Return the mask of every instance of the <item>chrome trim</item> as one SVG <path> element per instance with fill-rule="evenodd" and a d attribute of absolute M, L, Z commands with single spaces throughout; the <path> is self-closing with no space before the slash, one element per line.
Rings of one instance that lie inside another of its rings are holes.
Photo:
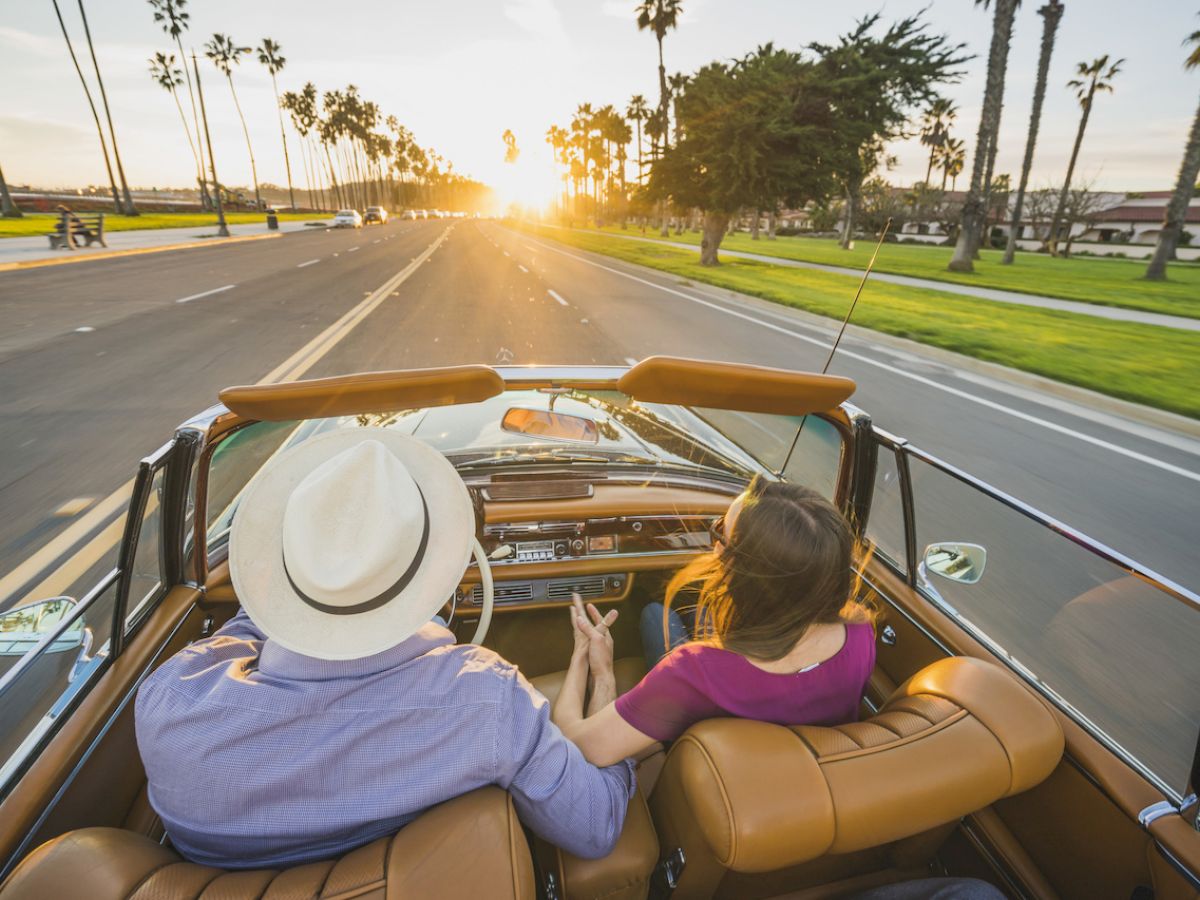
<path fill-rule="evenodd" d="M 1193 889 L 1200 891 L 1200 874 L 1193 871 L 1187 867 L 1159 842 L 1155 840 L 1155 846 L 1157 850 L 1178 873 L 1188 881 Z"/>
<path fill-rule="evenodd" d="M 893 627 L 887 624 L 880 632 L 880 639 L 883 644 L 889 646 L 895 646 L 897 642 L 897 635 Z"/>
<path fill-rule="evenodd" d="M 1138 817 L 1138 822 L 1144 829 L 1149 827 L 1153 822 L 1165 816 L 1179 814 L 1180 810 L 1175 804 L 1168 800 L 1164 800 L 1148 806 L 1139 812 Z"/>

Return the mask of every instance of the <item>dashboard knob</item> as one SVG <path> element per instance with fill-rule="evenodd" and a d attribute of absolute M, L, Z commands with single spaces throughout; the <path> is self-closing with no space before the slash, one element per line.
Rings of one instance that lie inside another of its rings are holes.
<path fill-rule="evenodd" d="M 643 523 L 639 521 L 634 521 L 631 526 L 634 532 L 638 532 L 642 531 L 643 527 Z"/>
<path fill-rule="evenodd" d="M 582 539 L 577 538 L 572 541 L 572 549 L 577 552 L 583 552 L 585 545 Z"/>

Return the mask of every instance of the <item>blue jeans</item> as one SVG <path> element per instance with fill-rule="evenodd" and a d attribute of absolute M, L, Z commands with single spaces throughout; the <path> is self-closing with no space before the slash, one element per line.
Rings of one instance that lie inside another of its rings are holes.
<path fill-rule="evenodd" d="M 667 624 L 670 642 L 669 648 L 664 641 L 663 620 L 665 609 L 664 604 L 655 602 L 646 605 L 641 613 L 640 630 L 644 654 L 647 667 L 651 668 L 666 655 L 669 649 L 673 649 L 691 639 L 691 630 L 680 615 L 674 609 L 667 612 L 668 620 Z"/>

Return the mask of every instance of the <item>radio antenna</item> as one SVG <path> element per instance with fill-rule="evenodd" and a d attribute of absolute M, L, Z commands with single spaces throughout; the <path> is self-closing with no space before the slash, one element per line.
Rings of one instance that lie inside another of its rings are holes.
<path fill-rule="evenodd" d="M 820 373 L 827 374 L 848 324 L 858 302 L 869 276 L 872 272 L 879 252 L 892 224 L 892 219 L 890 216 L 886 221 L 850 306 L 831 347 L 829 355 Z M 781 475 L 786 469 L 795 450 L 808 417 L 807 412 L 802 419 L 783 464 L 776 474 Z"/>

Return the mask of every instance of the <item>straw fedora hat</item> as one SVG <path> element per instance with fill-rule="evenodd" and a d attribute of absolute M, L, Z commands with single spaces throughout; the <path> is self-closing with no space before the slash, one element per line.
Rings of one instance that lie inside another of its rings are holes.
<path fill-rule="evenodd" d="M 443 455 L 420 441 L 384 428 L 342 429 L 314 437 L 280 454 L 254 477 L 239 506 L 232 527 L 229 558 L 232 583 L 245 611 L 268 638 L 297 653 L 329 660 L 357 659 L 387 650 L 413 634 L 443 606 L 463 577 L 476 529 L 472 504 L 464 482 Z"/>

